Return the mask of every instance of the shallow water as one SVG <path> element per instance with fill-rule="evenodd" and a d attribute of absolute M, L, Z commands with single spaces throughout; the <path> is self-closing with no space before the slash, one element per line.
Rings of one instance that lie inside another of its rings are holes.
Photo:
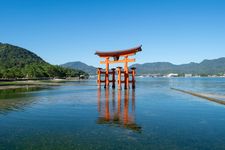
<path fill-rule="evenodd" d="M 225 78 L 145 78 L 137 80 L 137 86 L 135 90 L 112 90 L 98 89 L 95 85 L 95 81 L 69 83 L 64 86 L 53 87 L 48 89 L 31 89 L 0 91 L 0 149 L 13 149 L 61 149 L 153 149 L 225 149 L 225 106 L 196 97 L 171 90 L 171 87 L 194 91 L 220 94 L 225 95 Z"/>

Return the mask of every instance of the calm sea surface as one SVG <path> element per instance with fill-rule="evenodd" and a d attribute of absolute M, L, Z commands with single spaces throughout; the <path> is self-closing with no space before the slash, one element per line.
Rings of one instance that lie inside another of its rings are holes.
<path fill-rule="evenodd" d="M 193 150 L 197 149 L 206 150 L 216 150 L 225 149 L 225 106 L 186 94 L 175 91 L 170 89 L 171 87 L 198 92 L 225 95 L 225 78 L 139 78 L 135 90 L 126 90 L 98 89 L 94 81 L 76 82 L 70 82 L 65 84 L 65 86 L 60 86 L 42 89 L 34 88 L 29 88 L 13 90 L 6 90 L 0 91 L 0 150 L 24 150 L 41 149 L 45 150 L 84 149 L 136 149 L 140 150 L 159 149 L 181 149 Z"/>

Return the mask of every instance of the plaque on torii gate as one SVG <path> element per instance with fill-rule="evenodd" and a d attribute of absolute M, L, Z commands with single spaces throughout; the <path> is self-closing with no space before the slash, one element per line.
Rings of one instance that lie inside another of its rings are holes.
<path fill-rule="evenodd" d="M 129 58 L 127 57 L 135 55 L 138 52 L 142 51 L 142 45 L 139 46 L 134 48 L 133 48 L 125 50 L 111 51 L 106 52 L 100 51 L 96 51 L 96 53 L 94 53 L 100 57 L 105 59 L 104 61 L 100 61 L 100 64 L 105 64 L 106 66 L 105 71 L 102 70 L 102 68 L 98 68 L 97 72 L 98 76 L 97 82 L 99 87 L 100 85 L 101 87 L 101 83 L 104 83 L 104 87 L 106 88 L 109 87 L 109 83 L 111 82 L 112 83 L 112 87 L 115 88 L 115 68 L 112 68 L 110 72 L 109 68 L 109 64 L 122 63 L 124 63 L 124 67 L 122 70 L 122 67 L 117 67 L 117 71 L 118 79 L 117 78 L 118 84 L 118 89 L 121 89 L 121 83 L 124 83 L 124 87 L 125 89 L 129 88 L 129 83 L 132 83 L 132 88 L 135 88 L 135 76 L 136 72 L 135 69 L 137 68 L 131 68 L 131 71 L 129 71 L 128 64 L 130 62 L 135 62 L 135 58 Z M 129 77 L 130 73 L 132 75 L 132 79 L 133 80 L 129 81 Z M 104 81 L 103 79 L 102 81 L 101 78 L 102 73 L 105 77 Z M 124 79 L 122 82 L 121 77 L 122 73 L 124 75 Z M 109 75 L 112 75 L 112 80 L 109 80 Z"/>

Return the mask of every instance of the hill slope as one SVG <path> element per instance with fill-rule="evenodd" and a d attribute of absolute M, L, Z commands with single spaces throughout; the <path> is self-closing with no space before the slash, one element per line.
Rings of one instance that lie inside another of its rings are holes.
<path fill-rule="evenodd" d="M 74 61 L 76 62 L 69 62 L 61 65 L 61 66 L 73 69 L 77 69 L 82 70 L 88 73 L 94 75 L 92 74 L 96 74 L 96 68 L 92 66 L 90 66 L 84 63 L 79 61 Z"/>
<path fill-rule="evenodd" d="M 173 64 L 168 62 L 157 62 L 153 63 L 137 64 L 132 65 L 131 67 L 136 67 L 139 74 L 154 73 L 166 74 L 171 73 L 177 73 L 181 74 L 188 73 L 203 75 L 205 74 L 209 75 L 216 74 L 224 74 L 225 72 L 225 58 L 223 57 L 221 58 L 210 60 L 203 60 L 202 62 L 198 63 L 193 63 L 193 62 L 188 64 L 176 65 Z"/>
<path fill-rule="evenodd" d="M 84 72 L 79 70 L 70 69 L 52 65 L 46 62 L 41 58 L 32 52 L 23 48 L 16 46 L 13 45 L 0 43 L 0 78 L 31 78 L 52 77 L 74 77 L 82 75 L 88 75 Z"/>

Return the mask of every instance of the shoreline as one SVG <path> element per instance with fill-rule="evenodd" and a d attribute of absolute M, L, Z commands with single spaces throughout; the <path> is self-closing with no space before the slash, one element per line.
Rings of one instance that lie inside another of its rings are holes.
<path fill-rule="evenodd" d="M 38 87 L 55 86 L 60 86 L 64 85 L 65 82 L 69 82 L 84 81 L 86 80 L 72 79 L 52 79 L 50 80 L 34 80 L 18 81 L 0 81 L 0 90 L 15 89 L 21 88 L 34 87 Z"/>
<path fill-rule="evenodd" d="M 10 86 L 0 86 L 0 91 L 3 90 L 17 89 L 18 89 L 22 88 L 20 89 L 27 88 L 37 88 L 35 87 L 39 88 L 37 87 L 43 87 L 45 86 L 33 85 L 22 85 L 24 86 L 19 85 L 21 86 L 17 85 L 12 86 L 14 85 Z"/>

